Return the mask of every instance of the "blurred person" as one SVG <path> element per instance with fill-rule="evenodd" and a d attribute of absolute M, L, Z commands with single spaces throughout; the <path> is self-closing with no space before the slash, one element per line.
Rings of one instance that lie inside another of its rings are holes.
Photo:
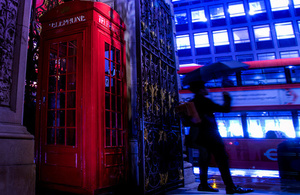
<path fill-rule="evenodd" d="M 211 154 L 213 155 L 217 163 L 223 181 L 226 187 L 226 194 L 243 193 L 253 192 L 253 189 L 249 188 L 243 188 L 234 184 L 230 171 L 229 166 L 228 156 L 226 152 L 224 143 L 219 133 L 217 124 L 214 116 L 214 112 L 223 112 L 227 113 L 230 112 L 231 106 L 231 98 L 228 92 L 223 92 L 224 105 L 217 104 L 205 96 L 208 95 L 208 91 L 205 86 L 205 83 L 200 81 L 190 83 L 190 89 L 195 95 L 193 101 L 196 109 L 201 119 L 201 123 L 195 125 L 198 129 L 198 134 L 197 143 L 200 147 L 199 152 L 200 181 L 200 183 L 198 187 L 198 191 L 203 191 L 218 192 L 219 190 L 211 187 L 207 182 L 208 178 L 208 168 Z"/>

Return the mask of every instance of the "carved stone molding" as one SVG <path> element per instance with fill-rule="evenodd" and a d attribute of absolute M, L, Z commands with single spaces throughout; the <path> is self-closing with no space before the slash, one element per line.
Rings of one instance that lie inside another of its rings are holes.
<path fill-rule="evenodd" d="M 19 1 L 17 0 L 0 0 L 0 57 L 0 106 L 9 106 L 10 102 L 12 78 L 13 59 L 15 40 L 16 30 L 17 16 Z"/>

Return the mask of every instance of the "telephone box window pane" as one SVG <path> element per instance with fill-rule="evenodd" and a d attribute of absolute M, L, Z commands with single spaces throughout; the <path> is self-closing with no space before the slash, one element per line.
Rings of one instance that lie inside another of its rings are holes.
<path fill-rule="evenodd" d="M 51 60 L 49 63 L 49 75 L 56 75 L 56 66 L 55 68 L 56 64 L 56 61 L 58 60 Z"/>
<path fill-rule="evenodd" d="M 211 20 L 221 19 L 225 18 L 224 10 L 223 5 L 216 5 L 218 6 L 213 6 L 209 8 L 210 12 L 210 16 Z"/>
<path fill-rule="evenodd" d="M 118 131 L 118 146 L 122 146 L 123 144 L 122 142 L 123 138 L 122 140 L 123 135 L 122 131 Z"/>
<path fill-rule="evenodd" d="M 57 77 L 58 79 L 58 86 L 57 90 L 60 91 L 65 91 L 66 87 L 66 76 L 65 75 L 62 75 Z"/>
<path fill-rule="evenodd" d="M 117 95 L 121 95 L 121 82 L 119 81 L 117 81 Z"/>
<path fill-rule="evenodd" d="M 48 94 L 48 109 L 55 109 L 55 102 L 56 100 L 55 93 L 50 93 L 52 94 Z"/>
<path fill-rule="evenodd" d="M 68 65 L 67 69 L 68 73 L 76 72 L 76 57 L 69 57 L 68 60 Z"/>
<path fill-rule="evenodd" d="M 67 108 L 76 108 L 76 92 L 70 92 L 68 93 L 67 94 Z"/>
<path fill-rule="evenodd" d="M 58 93 L 57 96 L 57 107 L 58 109 L 63 108 L 65 108 L 65 93 Z"/>
<path fill-rule="evenodd" d="M 122 115 L 123 114 L 119 113 L 117 115 L 117 128 L 120 129 L 122 128 Z"/>
<path fill-rule="evenodd" d="M 65 143 L 65 129 L 57 129 L 56 134 L 56 144 L 60 145 L 64 145 Z"/>
<path fill-rule="evenodd" d="M 113 112 L 111 116 L 112 116 L 112 121 L 111 119 L 112 123 L 112 128 L 116 128 L 116 113 Z"/>
<path fill-rule="evenodd" d="M 113 93 L 115 93 L 116 81 L 115 79 L 111 78 L 111 93 L 115 94 Z"/>
<path fill-rule="evenodd" d="M 107 76 L 105 76 L 105 90 L 106 92 L 110 92 L 110 78 Z"/>
<path fill-rule="evenodd" d="M 119 64 L 117 64 L 116 69 L 116 74 L 118 79 L 120 79 L 122 75 L 121 74 L 121 69 L 119 68 L 121 68 Z"/>
<path fill-rule="evenodd" d="M 105 114 L 106 122 L 106 127 L 110 127 L 110 112 L 108 111 L 104 112 L 107 114 Z"/>
<path fill-rule="evenodd" d="M 76 121 L 76 111 L 74 110 L 68 110 L 67 113 L 67 125 L 66 123 L 67 127 L 75 127 Z"/>
<path fill-rule="evenodd" d="M 58 44 L 56 43 L 54 43 L 50 45 L 50 59 L 56 59 L 57 57 L 58 48 Z"/>
<path fill-rule="evenodd" d="M 58 72 L 60 74 L 65 74 L 66 72 L 66 58 L 62 58 L 62 60 L 61 58 L 59 62 L 61 63 L 59 63 Z"/>
<path fill-rule="evenodd" d="M 230 17 L 234 17 L 243 16 L 245 15 L 245 12 L 243 2 L 239 2 L 237 3 L 230 3 L 228 9 L 229 15 L 230 13 Z"/>
<path fill-rule="evenodd" d="M 57 113 L 57 126 L 60 127 L 64 127 L 65 125 L 65 111 L 63 110 L 59 110 Z"/>
<path fill-rule="evenodd" d="M 47 144 L 50 145 L 51 144 L 55 144 L 55 129 L 53 128 L 48 128 L 47 131 Z"/>
<path fill-rule="evenodd" d="M 117 140 L 116 131 L 117 130 L 112 130 L 111 134 L 112 132 L 112 146 L 116 146 L 117 142 L 116 138 Z"/>
<path fill-rule="evenodd" d="M 76 138 L 76 133 L 75 135 L 76 131 L 75 129 L 67 129 L 67 142 L 66 144 L 70 146 L 75 146 L 76 144 L 76 140 L 75 142 Z"/>
<path fill-rule="evenodd" d="M 109 60 L 109 44 L 105 43 L 105 58 L 108 58 Z"/>
<path fill-rule="evenodd" d="M 49 86 L 48 91 L 51 92 L 55 92 L 56 88 L 56 77 L 49 77 Z"/>
<path fill-rule="evenodd" d="M 109 75 L 110 73 L 109 60 L 105 59 L 105 74 Z"/>
<path fill-rule="evenodd" d="M 110 95 L 109 93 L 105 93 L 105 109 L 108 109 L 109 111 L 110 107 L 110 98 L 111 100 Z"/>
<path fill-rule="evenodd" d="M 66 57 L 67 53 L 67 42 L 63 42 L 59 44 L 59 57 Z"/>
<path fill-rule="evenodd" d="M 48 111 L 47 116 L 47 125 L 48 127 L 52 127 L 55 126 L 55 111 Z"/>
<path fill-rule="evenodd" d="M 74 41 L 70 41 L 69 44 L 69 50 L 68 53 L 69 51 L 69 56 L 72 56 L 77 54 L 77 40 L 72 40 Z"/>
<path fill-rule="evenodd" d="M 117 99 L 117 111 L 120 112 L 121 112 L 121 108 L 122 106 L 121 101 L 121 97 L 118 96 Z"/>
<path fill-rule="evenodd" d="M 115 63 L 113 62 L 111 62 L 111 76 L 114 77 L 116 73 L 115 70 L 116 72 L 115 67 Z"/>
<path fill-rule="evenodd" d="M 110 129 L 106 129 L 106 146 L 110 146 Z"/>
<path fill-rule="evenodd" d="M 75 90 L 76 88 L 76 74 L 68 74 L 67 81 L 68 79 L 67 84 L 67 89 L 70 90 Z"/>
<path fill-rule="evenodd" d="M 116 97 L 112 95 L 111 100 L 111 110 L 115 111 L 116 109 L 116 99 L 115 101 Z"/>
<path fill-rule="evenodd" d="M 116 62 L 119 63 L 120 63 L 120 50 L 116 49 Z"/>
<path fill-rule="evenodd" d="M 111 47 L 111 60 L 114 61 L 115 61 L 115 49 L 112 45 Z"/>
<path fill-rule="evenodd" d="M 282 39 L 286 39 L 295 38 L 295 37 L 292 24 L 291 22 L 287 22 L 285 23 L 279 23 L 275 24 L 275 28 L 277 36 L 278 41 L 279 40 Z"/>

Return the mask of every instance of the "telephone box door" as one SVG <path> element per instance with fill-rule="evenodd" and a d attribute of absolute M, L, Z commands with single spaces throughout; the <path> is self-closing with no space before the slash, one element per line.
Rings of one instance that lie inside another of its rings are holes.
<path fill-rule="evenodd" d="M 82 35 L 78 34 L 56 39 L 46 40 L 44 46 L 45 48 L 44 52 L 43 68 L 48 70 L 43 70 L 42 83 L 42 92 L 43 102 L 41 106 L 41 151 L 40 160 L 41 164 L 40 169 L 40 180 L 49 183 L 64 184 L 74 186 L 80 186 L 82 181 L 80 155 L 81 157 L 80 140 L 79 141 L 81 129 L 80 120 L 80 101 L 81 93 L 78 84 L 81 78 L 80 71 L 82 60 L 82 49 L 81 47 Z"/>
<path fill-rule="evenodd" d="M 103 134 L 104 138 L 102 142 L 104 146 L 103 156 L 104 154 L 103 172 L 100 172 L 100 176 L 103 186 L 109 186 L 117 184 L 120 180 L 124 179 L 124 170 L 126 158 L 126 142 L 124 124 L 124 117 L 126 105 L 125 96 L 126 96 L 125 73 L 125 64 L 123 60 L 123 45 L 118 41 L 111 37 L 109 37 L 103 33 L 99 33 L 100 38 L 98 44 L 101 49 L 99 56 L 104 56 L 100 58 L 100 64 L 104 64 L 103 68 L 105 85 L 105 92 L 102 96 L 105 100 L 105 121 Z"/>

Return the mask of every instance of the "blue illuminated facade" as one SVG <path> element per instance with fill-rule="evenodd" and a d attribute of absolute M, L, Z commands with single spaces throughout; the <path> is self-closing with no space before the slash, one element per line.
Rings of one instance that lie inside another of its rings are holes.
<path fill-rule="evenodd" d="M 174 17 L 177 31 L 176 36 L 177 47 L 180 65 L 194 63 L 205 65 L 214 62 L 228 60 L 246 61 L 275 59 L 299 57 L 299 49 L 300 39 L 299 35 L 300 17 L 300 0 L 221 0 L 173 0 L 174 10 Z"/>

